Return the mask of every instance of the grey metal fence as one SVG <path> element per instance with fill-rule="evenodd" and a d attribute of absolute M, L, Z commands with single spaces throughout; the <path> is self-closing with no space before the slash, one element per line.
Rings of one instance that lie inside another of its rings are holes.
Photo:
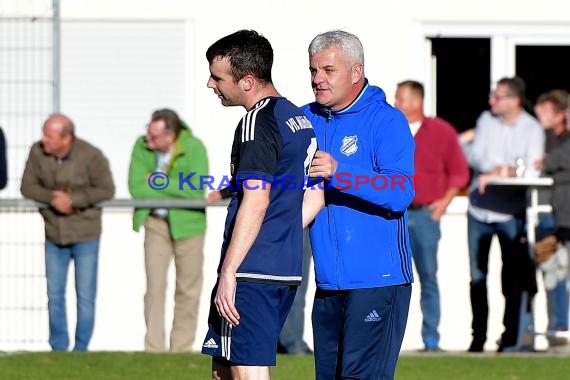
<path fill-rule="evenodd" d="M 39 137 L 42 120 L 55 109 L 54 89 L 59 89 L 58 78 L 54 78 L 54 73 L 58 72 L 58 61 L 56 60 L 58 48 L 58 38 L 54 38 L 54 13 L 49 1 L 42 0 L 34 0 L 26 2 L 0 2 L 0 125 L 4 131 L 6 137 L 8 156 L 8 187 L 0 193 L 0 197 L 14 197 L 19 195 L 18 187 L 19 181 L 31 142 L 36 141 Z M 28 5 L 28 8 L 18 8 L 17 5 Z"/>
<path fill-rule="evenodd" d="M 54 89 L 59 89 L 58 78 L 53 74 L 58 72 L 58 62 L 53 58 L 57 56 L 58 45 L 54 27 L 54 9 L 60 1 L 44 0 L 12 1 L 0 0 L 0 124 L 6 137 L 8 166 L 8 187 L 0 193 L 0 198 L 19 196 L 20 179 L 31 143 L 39 138 L 42 120 L 55 110 Z M 43 249 L 43 240 L 41 234 L 29 232 L 41 230 L 41 221 L 33 206 L 18 207 L 6 206 L 0 209 L 0 320 L 7 321 L 9 316 L 14 323 L 0 323 L 0 343 L 18 346 L 24 349 L 45 341 L 46 302 L 43 263 L 39 258 Z"/>
<path fill-rule="evenodd" d="M 38 212 L 38 208 L 47 207 L 47 205 L 20 198 L 0 199 L 0 322 L 0 351 L 33 350 L 47 350 L 48 332 L 47 296 L 45 276 L 44 251 L 44 234 L 43 221 Z M 156 208 L 160 207 L 175 208 L 202 209 L 211 206 L 227 206 L 226 201 L 209 204 L 202 200 L 165 199 L 161 200 L 146 200 L 116 199 L 99 204 L 104 208 L 107 219 L 112 213 L 129 214 L 136 207 Z M 140 248 L 130 247 L 132 251 Z M 104 224 L 103 229 L 109 227 Z M 130 225 L 124 228 L 130 229 Z"/>

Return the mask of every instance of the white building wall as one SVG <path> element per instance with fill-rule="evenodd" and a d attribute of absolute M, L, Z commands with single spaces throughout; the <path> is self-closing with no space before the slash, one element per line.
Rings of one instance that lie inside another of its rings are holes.
<path fill-rule="evenodd" d="M 570 5 L 566 0 L 500 0 L 457 1 L 451 0 L 381 2 L 372 0 L 339 1 L 335 0 L 300 1 L 220 0 L 215 2 L 174 0 L 62 0 L 62 111 L 76 119 L 80 135 L 100 146 L 111 161 L 119 198 L 127 197 L 126 174 L 130 149 L 151 111 L 164 106 L 176 108 L 206 145 L 210 161 L 211 174 L 217 176 L 227 174 L 233 129 L 244 110 L 240 108 L 224 109 L 217 98 L 205 85 L 209 74 L 204 54 L 208 46 L 219 38 L 241 28 L 256 29 L 269 38 L 275 51 L 274 81 L 279 91 L 298 105 L 312 100 L 309 80 L 307 46 L 317 32 L 338 28 L 358 34 L 365 46 L 366 75 L 372 83 L 384 88 L 391 102 L 397 82 L 409 78 L 426 81 L 428 69 L 425 48 L 425 36 L 436 32 L 446 36 L 465 36 L 475 30 L 501 36 L 525 32 L 529 26 L 560 25 L 554 34 L 569 35 Z M 102 244 L 96 329 L 91 348 L 99 350 L 139 350 L 143 348 L 144 326 L 142 300 L 145 285 L 142 255 L 142 235 L 131 232 L 129 212 L 110 211 L 105 213 L 105 230 Z M 440 246 L 440 266 L 439 277 L 442 295 L 442 346 L 447 349 L 465 349 L 470 340 L 469 278 L 466 241 L 465 200 L 460 198 L 454 204 L 455 212 L 443 219 L 443 236 Z M 204 271 L 206 276 L 201 302 L 197 349 L 205 329 L 209 292 L 214 282 L 224 218 L 224 208 L 209 209 Z M 490 283 L 491 308 L 488 349 L 494 349 L 494 342 L 500 335 L 503 304 L 499 284 L 499 253 L 495 244 L 492 251 Z M 419 288 L 415 285 L 404 349 L 421 348 L 420 330 Z M 29 2 L 0 1 L 0 15 L 28 12 Z M 493 76 L 510 74 L 508 64 L 494 63 Z M 539 297 L 537 323 L 540 329 L 544 329 L 543 299 Z M 98 25 L 110 27 L 89 36 L 88 30 Z M 148 71 L 148 61 L 158 60 L 157 69 Z M 494 46 L 507 49 L 509 45 L 500 39 Z M 154 49 L 172 54 L 159 58 Z M 131 66 L 132 70 L 113 71 L 115 61 L 117 69 Z M 125 87 L 107 85 L 107 81 L 121 84 Z M 150 81 L 130 80 L 146 76 Z M 312 342 L 309 328 L 306 333 L 307 341 Z M 508 61 L 508 52 L 500 62 Z M 140 68 L 136 61 L 146 62 Z M 131 21 L 131 29 L 123 27 Z M 312 286 L 307 297 L 312 298 Z"/>

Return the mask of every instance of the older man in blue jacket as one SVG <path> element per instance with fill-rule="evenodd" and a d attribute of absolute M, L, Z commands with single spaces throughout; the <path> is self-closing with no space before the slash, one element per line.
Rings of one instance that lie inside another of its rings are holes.
<path fill-rule="evenodd" d="M 320 149 L 313 160 L 310 175 L 324 177 L 327 188 L 325 192 L 326 206 L 317 216 L 310 232 L 315 264 L 317 287 L 313 309 L 316 379 L 393 379 L 406 325 L 413 279 L 411 251 L 408 236 L 406 211 L 413 198 L 414 141 L 406 120 L 402 113 L 389 105 L 382 89 L 369 85 L 364 75 L 364 55 L 362 46 L 357 36 L 341 31 L 332 31 L 315 36 L 309 47 L 311 78 L 316 101 L 303 108 L 313 125 Z"/>

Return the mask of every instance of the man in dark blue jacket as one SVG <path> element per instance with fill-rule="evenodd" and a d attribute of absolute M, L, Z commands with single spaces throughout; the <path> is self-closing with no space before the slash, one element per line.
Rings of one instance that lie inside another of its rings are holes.
<path fill-rule="evenodd" d="M 4 135 L 2 130 L 0 127 L 0 189 L 2 189 L 6 187 L 7 183 L 7 170 L 6 149 L 6 145 Z"/>
<path fill-rule="evenodd" d="M 389 105 L 382 89 L 369 85 L 364 75 L 364 55 L 362 46 L 357 36 L 341 31 L 332 31 L 315 36 L 309 47 L 311 78 L 316 101 L 304 107 L 304 111 L 313 125 L 319 148 L 313 160 L 310 175 L 326 178 L 325 207 L 317 216 L 310 232 L 315 264 L 317 287 L 313 309 L 313 322 L 316 370 L 316 379 L 321 380 L 356 378 L 361 379 L 393 379 L 406 325 L 413 279 L 406 211 L 413 198 L 414 141 L 406 120 L 402 113 Z"/>

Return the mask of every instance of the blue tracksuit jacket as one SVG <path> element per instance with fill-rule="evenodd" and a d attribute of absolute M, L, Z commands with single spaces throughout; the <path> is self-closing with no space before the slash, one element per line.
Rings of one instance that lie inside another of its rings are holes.
<path fill-rule="evenodd" d="M 310 230 L 317 284 L 319 289 L 338 290 L 397 285 L 413 282 L 411 250 L 409 242 L 406 211 L 414 196 L 413 184 L 414 162 L 414 141 L 407 121 L 401 112 L 388 104 L 384 93 L 380 88 L 371 86 L 367 83 L 354 102 L 341 111 L 332 111 L 316 103 L 305 105 L 303 110 L 313 125 L 317 138 L 319 149 L 330 153 L 338 162 L 337 173 L 329 179 L 325 197 L 325 207 L 317 216 Z"/>

